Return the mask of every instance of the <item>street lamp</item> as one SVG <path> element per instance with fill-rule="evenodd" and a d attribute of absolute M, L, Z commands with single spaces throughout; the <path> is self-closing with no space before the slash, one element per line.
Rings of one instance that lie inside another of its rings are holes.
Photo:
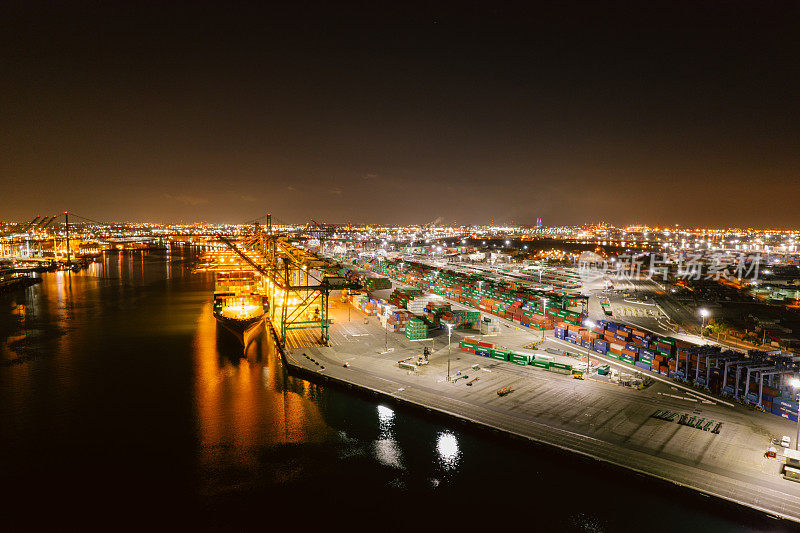
<path fill-rule="evenodd" d="M 798 402 L 798 415 L 797 429 L 795 443 L 795 450 L 798 451 L 798 439 L 800 439 L 800 402 Z M 790 386 L 796 391 L 794 392 L 797 393 L 797 389 L 800 388 L 800 380 L 796 377 L 790 379 L 789 382 Z M 797 394 L 795 394 L 795 399 L 798 401 Z"/>
<path fill-rule="evenodd" d="M 542 298 L 543 315 L 544 315 L 546 322 L 547 310 L 547 305 L 548 299 L 546 298 Z M 546 339 L 545 338 L 545 329 L 543 326 L 542 331 L 542 340 Z"/>
<path fill-rule="evenodd" d="M 450 368 L 451 346 L 451 334 L 453 325 L 451 324 L 446 324 L 448 331 L 448 351 L 447 374 L 447 380 L 449 383 L 450 379 Z"/>
<path fill-rule="evenodd" d="M 589 341 L 589 345 L 588 345 L 586 350 L 587 358 L 587 363 L 586 374 L 589 374 L 590 364 L 590 351 L 591 341 Z M 588 328 L 592 328 L 596 326 L 596 325 L 592 320 L 588 319 L 586 319 L 582 324 Z"/>
<path fill-rule="evenodd" d="M 710 315 L 710 312 L 706 309 L 700 309 L 699 314 L 700 314 L 702 318 L 701 333 L 701 339 L 703 338 L 705 323 L 706 318 Z"/>

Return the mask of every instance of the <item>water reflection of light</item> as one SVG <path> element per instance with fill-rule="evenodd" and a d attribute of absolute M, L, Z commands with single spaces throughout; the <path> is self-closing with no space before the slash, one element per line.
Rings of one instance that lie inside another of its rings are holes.
<path fill-rule="evenodd" d="M 390 423 L 394 416 L 394 411 L 391 409 L 380 404 L 377 408 L 378 412 L 379 420 L 382 424 L 386 423 Z"/>
<path fill-rule="evenodd" d="M 460 458 L 460 453 L 456 437 L 452 433 L 446 432 L 439 433 L 437 444 L 437 449 L 442 466 L 446 469 L 451 469 L 456 467 Z"/>
<path fill-rule="evenodd" d="M 381 438 L 386 438 L 391 435 L 392 423 L 393 425 L 394 412 L 393 410 L 380 404 L 377 408 L 378 412 L 379 425 L 379 429 L 381 433 Z"/>
<path fill-rule="evenodd" d="M 403 468 L 402 465 L 401 451 L 397 442 L 392 439 L 381 439 L 374 442 L 374 455 L 378 461 L 387 466 L 394 468 Z"/>
<path fill-rule="evenodd" d="M 194 343 L 196 367 L 196 402 L 203 461 L 212 461 L 218 445 L 233 445 L 229 453 L 238 455 L 238 460 L 249 461 L 257 459 L 247 451 L 267 444 L 309 442 L 320 442 L 329 438 L 328 428 L 315 404 L 307 400 L 306 382 L 297 388 L 305 393 L 291 392 L 284 389 L 280 371 L 272 372 L 256 363 L 243 360 L 238 364 L 231 363 L 219 350 L 217 334 L 229 335 L 217 328 L 211 307 L 211 302 L 207 302 L 200 311 Z"/>
<path fill-rule="evenodd" d="M 387 466 L 395 468 L 402 468 L 401 450 L 392 433 L 395 412 L 390 408 L 379 404 L 377 407 L 380 437 L 374 444 L 374 455 L 378 461 Z"/>

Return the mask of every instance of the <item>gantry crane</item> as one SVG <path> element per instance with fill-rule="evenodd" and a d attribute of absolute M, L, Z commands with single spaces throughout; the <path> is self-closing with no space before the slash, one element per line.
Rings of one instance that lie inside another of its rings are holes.
<path fill-rule="evenodd" d="M 340 266 L 309 251 L 296 247 L 289 242 L 287 234 L 277 233 L 272 230 L 271 215 L 267 214 L 267 229 L 257 224 L 253 235 L 237 243 L 221 235 L 216 236 L 247 264 L 262 275 L 264 282 L 264 290 L 269 300 L 269 315 L 273 325 L 278 326 L 281 339 L 285 343 L 287 332 L 297 329 L 320 329 L 319 341 L 326 345 L 329 339 L 328 329 L 329 325 L 328 313 L 329 293 L 334 290 L 361 289 L 361 285 L 338 275 Z"/>

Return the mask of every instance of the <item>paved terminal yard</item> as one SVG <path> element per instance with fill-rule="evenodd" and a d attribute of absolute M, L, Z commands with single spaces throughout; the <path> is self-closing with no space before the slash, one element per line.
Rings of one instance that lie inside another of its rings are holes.
<path fill-rule="evenodd" d="M 800 522 L 800 484 L 780 477 L 782 461 L 764 457 L 772 438 L 786 435 L 795 436 L 795 424 L 766 413 L 760 413 L 661 378 L 641 391 L 620 385 L 594 374 L 584 381 L 538 368 L 478 356 L 459 350 L 458 341 L 466 335 L 512 349 L 528 346 L 542 335 L 523 328 L 503 326 L 499 335 L 484 337 L 473 332 L 452 331 L 450 366 L 451 382 L 447 382 L 447 331 L 437 330 L 432 340 L 410 341 L 401 333 L 386 332 L 375 317 L 366 317 L 352 307 L 348 315 L 346 304 L 332 302 L 331 347 L 314 346 L 314 339 L 302 330 L 293 332 L 287 340 L 286 359 L 289 365 L 330 379 L 371 390 L 385 396 L 612 463 L 764 511 L 774 515 Z M 719 434 L 651 417 L 659 408 L 722 423 Z M 430 362 L 414 371 L 400 368 L 396 361 L 422 354 L 424 346 L 431 348 Z M 542 352 L 550 347 L 585 356 L 580 348 L 550 337 L 536 350 Z M 500 397 L 496 390 L 513 385 L 513 392 Z M 607 361 L 593 353 L 591 358 L 601 364 Z M 631 366 L 613 365 L 633 374 Z M 460 374 L 468 377 L 453 381 Z M 565 362 L 576 359 L 560 357 Z"/>

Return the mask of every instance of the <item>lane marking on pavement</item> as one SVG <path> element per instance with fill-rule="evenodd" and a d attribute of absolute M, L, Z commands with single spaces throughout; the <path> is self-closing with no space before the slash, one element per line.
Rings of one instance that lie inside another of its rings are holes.
<path fill-rule="evenodd" d="M 694 393 L 690 392 L 687 391 L 686 394 L 695 398 L 701 400 L 705 403 L 710 403 L 714 404 L 714 402 L 712 402 L 701 397 Z"/>
<path fill-rule="evenodd" d="M 675 395 L 671 394 L 658 392 L 657 394 L 677 399 L 685 400 L 686 401 L 690 401 L 694 403 L 698 403 L 698 399 L 694 398 L 689 398 L 682 396 Z M 714 403 L 706 400 L 701 400 L 705 403 L 709 403 L 712 404 Z"/>

